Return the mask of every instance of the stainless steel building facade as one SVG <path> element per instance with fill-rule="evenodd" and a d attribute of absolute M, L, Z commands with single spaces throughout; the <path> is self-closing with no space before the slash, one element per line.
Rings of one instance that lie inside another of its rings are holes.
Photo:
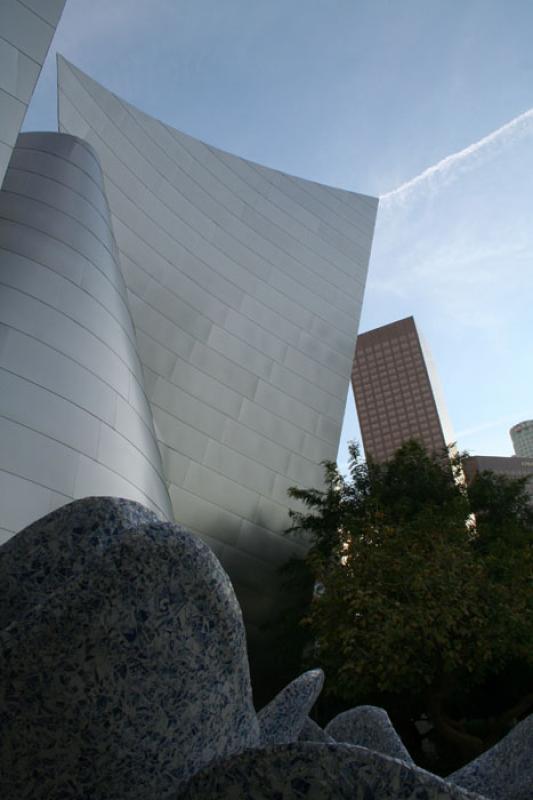
<path fill-rule="evenodd" d="M 65 0 L 1 0 L 0 5 L 0 188 L 16 140 L 22 125 L 28 105 L 65 4 Z"/>
<path fill-rule="evenodd" d="M 71 498 L 94 494 L 113 494 L 134 498 L 197 532 L 213 548 L 232 578 L 250 626 L 267 619 L 279 594 L 277 567 L 301 546 L 282 535 L 288 524 L 288 486 L 320 486 L 323 460 L 336 458 L 377 208 L 376 199 L 302 180 L 230 155 L 174 130 L 125 103 L 61 58 L 58 83 L 60 135 L 22 135 L 6 177 L 0 211 L 0 281 L 2 285 L 0 352 L 3 441 L 1 483 L 4 536 Z"/>
<path fill-rule="evenodd" d="M 64 60 L 59 59 L 59 130 L 85 138 L 99 155 L 142 365 L 175 518 L 201 535 L 215 551 L 232 578 L 251 622 L 264 619 L 277 592 L 276 569 L 295 549 L 282 533 L 287 526 L 287 490 L 290 485 L 318 486 L 322 480 L 321 460 L 336 458 L 377 208 L 377 200 L 305 181 L 233 156 L 178 132 L 129 105 Z"/>
<path fill-rule="evenodd" d="M 20 134 L 0 194 L 0 533 L 3 540 L 42 515 L 72 499 L 89 495 L 121 495 L 140 501 L 168 520 L 172 515 L 149 405 L 144 391 L 142 369 L 136 349 L 135 336 L 104 193 L 100 167 L 90 145 L 73 137 L 54 134 Z"/>

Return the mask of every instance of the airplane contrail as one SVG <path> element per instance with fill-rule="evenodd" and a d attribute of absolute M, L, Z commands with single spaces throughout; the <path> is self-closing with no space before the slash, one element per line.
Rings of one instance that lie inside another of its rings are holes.
<path fill-rule="evenodd" d="M 449 155 L 391 191 L 380 196 L 380 205 L 385 201 L 401 198 L 423 183 L 435 176 L 446 174 L 458 166 L 467 159 L 495 143 L 503 143 L 513 137 L 518 133 L 523 133 L 527 131 L 529 124 L 533 122 L 533 108 L 518 115 L 486 136 L 458 151 Z"/>

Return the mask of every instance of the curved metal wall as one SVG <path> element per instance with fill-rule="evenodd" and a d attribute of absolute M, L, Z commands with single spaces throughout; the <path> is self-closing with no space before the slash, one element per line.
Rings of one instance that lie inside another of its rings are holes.
<path fill-rule="evenodd" d="M 87 138 L 99 156 L 146 379 L 146 383 L 176 519 L 199 533 L 217 553 L 233 581 L 249 624 L 265 619 L 279 589 L 275 570 L 295 548 L 282 534 L 288 524 L 287 489 L 290 485 L 318 486 L 323 479 L 321 460 L 336 458 L 341 424 L 345 406 L 377 206 L 375 199 L 301 180 L 230 155 L 176 131 L 119 99 L 60 57 L 58 85 L 60 129 Z"/>
<path fill-rule="evenodd" d="M 135 335 L 104 194 L 101 171 L 92 148 L 75 137 L 53 134 L 20 134 L 0 194 L 0 517 L 0 534 L 4 539 L 40 516 L 74 498 L 95 494 L 122 496 L 142 502 L 166 519 L 172 515 L 150 410 L 144 391 L 142 369 L 136 350 Z"/>
<path fill-rule="evenodd" d="M 12 150 L 18 135 L 45 58 L 65 4 L 65 0 L 1 0 L 0 5 L 0 188 L 11 156 Z"/>

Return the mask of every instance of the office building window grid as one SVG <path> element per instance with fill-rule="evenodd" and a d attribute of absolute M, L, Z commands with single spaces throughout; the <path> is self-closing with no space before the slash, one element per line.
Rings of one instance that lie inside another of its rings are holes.
<path fill-rule="evenodd" d="M 440 450 L 446 445 L 437 409 L 429 374 L 413 319 L 409 318 L 363 334 L 358 338 L 352 380 L 365 452 L 367 456 L 376 461 L 388 460 L 403 442 L 411 438 L 419 439 L 429 450 Z"/>

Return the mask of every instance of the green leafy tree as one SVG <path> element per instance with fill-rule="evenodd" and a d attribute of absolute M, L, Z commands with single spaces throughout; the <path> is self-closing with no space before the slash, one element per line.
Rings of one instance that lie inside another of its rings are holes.
<path fill-rule="evenodd" d="M 533 611 L 531 599 L 532 527 L 523 486 L 484 474 L 470 492 L 456 479 L 461 459 L 430 455 L 414 440 L 399 449 L 392 460 L 384 465 L 364 464 L 352 443 L 349 478 L 342 477 L 334 463 L 326 463 L 324 490 L 291 489 L 291 496 L 305 503 L 310 512 L 292 512 L 293 531 L 305 532 L 312 542 L 307 561 L 317 587 L 304 622 L 315 637 L 315 654 L 327 673 L 330 691 L 349 704 L 377 695 L 401 696 L 429 716 L 439 734 L 467 758 L 482 750 L 488 742 L 451 714 L 456 699 L 516 658 L 533 663 Z M 499 491 L 506 496 L 506 508 L 496 497 Z"/>

